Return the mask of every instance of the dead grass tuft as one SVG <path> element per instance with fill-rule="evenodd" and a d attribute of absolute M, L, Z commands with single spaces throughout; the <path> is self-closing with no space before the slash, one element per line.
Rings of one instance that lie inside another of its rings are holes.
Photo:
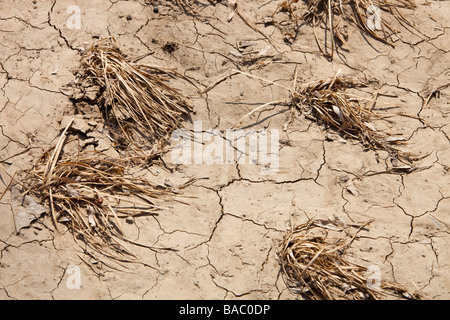
<path fill-rule="evenodd" d="M 385 131 L 377 130 L 372 123 L 375 120 L 381 120 L 386 124 L 392 116 L 416 117 L 402 114 L 390 114 L 379 115 L 373 109 L 376 99 L 368 98 L 348 93 L 348 89 L 356 89 L 368 86 L 366 81 L 355 78 L 340 75 L 340 71 L 333 77 L 301 84 L 297 84 L 297 74 L 294 75 L 294 85 L 290 88 L 245 72 L 233 70 L 237 73 L 243 74 L 283 88 L 289 92 L 289 98 L 270 102 L 256 108 L 239 119 L 234 127 L 252 114 L 270 105 L 290 105 L 290 116 L 284 127 L 284 131 L 291 124 L 297 114 L 303 114 L 306 118 L 324 126 L 328 130 L 334 130 L 344 138 L 359 141 L 366 150 L 380 150 L 387 151 L 391 157 L 406 165 L 401 168 L 410 169 L 409 163 L 419 159 L 412 155 L 399 149 L 398 145 L 405 141 L 394 137 Z"/>
<path fill-rule="evenodd" d="M 169 133 L 180 126 L 183 119 L 188 116 L 192 108 L 188 99 L 181 95 L 179 91 L 170 86 L 167 82 L 170 78 L 183 78 L 183 76 L 172 70 L 168 70 L 152 66 L 137 64 L 129 61 L 119 48 L 113 37 L 96 42 L 83 55 L 81 61 L 81 77 L 89 79 L 95 85 L 101 88 L 100 92 L 97 97 L 97 102 L 102 109 L 108 127 L 117 143 L 122 146 L 130 146 L 136 149 L 146 149 L 151 148 L 162 140 L 166 139 Z"/>
<path fill-rule="evenodd" d="M 402 152 L 395 147 L 396 140 L 389 140 L 389 134 L 376 129 L 371 123 L 374 120 L 382 119 L 382 117 L 369 108 L 363 105 L 363 100 L 368 100 L 361 97 L 347 93 L 346 89 L 366 87 L 368 84 L 364 81 L 357 79 L 348 77 L 344 77 L 337 74 L 335 77 L 321 80 L 301 85 L 291 95 L 291 108 L 299 111 L 305 113 L 305 116 L 327 127 L 337 131 L 342 137 L 359 140 L 366 149 L 383 150 L 389 152 L 390 156 L 410 162 L 413 159 L 412 155 Z"/>
<path fill-rule="evenodd" d="M 134 221 L 135 217 L 145 215 L 157 215 L 162 208 L 156 202 L 160 200 L 169 198 L 180 192 L 175 189 L 153 184 L 146 179 L 135 177 L 129 173 L 131 158 L 116 159 L 108 157 L 104 154 L 99 152 L 83 152 L 76 155 L 66 155 L 62 153 L 70 123 L 61 135 L 55 147 L 44 153 L 31 169 L 25 172 L 22 185 L 27 193 L 39 199 L 41 203 L 49 207 L 54 225 L 57 230 L 63 225 L 70 231 L 82 250 L 90 259 L 82 259 L 91 266 L 92 270 L 99 271 L 103 265 L 116 269 L 126 268 L 123 262 L 138 262 L 137 256 L 127 247 L 131 244 L 147 248 L 154 251 L 172 250 L 168 248 L 158 248 L 135 242 L 127 237 L 123 227 L 125 221 Z"/>
<path fill-rule="evenodd" d="M 278 23 L 278 25 L 291 25 L 290 31 L 285 31 L 285 39 L 290 39 L 295 40 L 298 30 L 303 22 L 310 24 L 314 29 L 315 38 L 320 51 L 332 61 L 337 42 L 348 50 L 348 36 L 346 23 L 354 25 L 366 34 L 379 41 L 392 46 L 395 40 L 395 35 L 399 34 L 401 28 L 405 29 L 412 34 L 424 38 L 422 32 L 415 27 L 412 23 L 405 18 L 399 9 L 405 9 L 412 10 L 416 7 L 413 1 L 409 0 L 377 0 L 373 1 L 361 0 L 304 0 L 305 8 L 301 7 L 298 0 L 289 0 L 280 2 L 272 17 L 279 12 L 283 12 L 287 13 L 289 17 L 288 21 Z M 326 39 L 324 49 L 320 44 L 315 31 L 316 26 L 325 29 L 325 36 L 329 38 L 330 45 L 328 47 Z"/>
<path fill-rule="evenodd" d="M 346 251 L 357 237 L 358 232 L 365 228 L 368 224 L 360 226 L 347 226 L 328 220 L 311 220 L 306 223 L 293 228 L 284 238 L 279 255 L 283 279 L 290 290 L 312 300 L 338 300 L 342 299 L 351 300 L 377 299 L 388 296 L 410 299 L 424 299 L 420 293 L 409 291 L 398 284 L 384 281 L 375 277 L 367 268 L 351 262 L 347 258 Z M 351 227 L 358 227 L 357 231 L 351 237 L 350 232 Z"/>

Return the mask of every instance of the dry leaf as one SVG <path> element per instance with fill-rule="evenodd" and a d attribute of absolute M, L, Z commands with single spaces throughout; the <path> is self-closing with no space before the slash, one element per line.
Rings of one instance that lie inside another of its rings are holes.
<path fill-rule="evenodd" d="M 373 131 L 376 131 L 375 127 L 371 124 L 367 122 L 364 122 L 364 125 L 368 128 Z"/>
<path fill-rule="evenodd" d="M 392 136 L 390 138 L 389 136 L 386 140 L 386 142 L 393 142 L 406 141 L 406 138 L 402 137 L 398 137 Z"/>
<path fill-rule="evenodd" d="M 338 106 L 334 105 L 332 106 L 333 110 L 338 117 L 339 117 L 339 121 L 342 123 L 344 120 L 341 110 Z"/>

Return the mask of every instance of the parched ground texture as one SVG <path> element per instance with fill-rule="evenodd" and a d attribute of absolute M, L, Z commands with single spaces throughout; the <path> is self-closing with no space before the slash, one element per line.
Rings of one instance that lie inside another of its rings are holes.
<path fill-rule="evenodd" d="M 140 247 L 134 249 L 141 259 L 140 263 L 130 265 L 127 273 L 106 269 L 99 276 L 80 259 L 80 250 L 69 233 L 54 233 L 50 219 L 39 220 L 15 233 L 12 193 L 6 190 L 0 203 L 0 299 L 296 299 L 279 276 L 280 267 L 277 254 L 281 240 L 290 227 L 313 218 L 337 217 L 351 224 L 374 220 L 352 245 L 351 253 L 365 264 L 380 266 L 382 280 L 397 281 L 412 290 L 418 289 L 429 299 L 450 299 L 450 186 L 449 182 L 450 152 L 449 96 L 450 68 L 450 2 L 418 0 L 416 9 L 402 11 L 428 38 L 422 39 L 404 32 L 392 47 L 364 36 L 352 26 L 349 30 L 349 52 L 341 51 L 331 63 L 319 54 L 311 26 L 301 27 L 295 43 L 287 44 L 278 28 L 260 23 L 275 11 L 278 1 L 240 1 L 238 8 L 244 17 L 272 40 L 253 30 L 237 14 L 228 22 L 229 8 L 224 4 L 213 5 L 207 1 L 197 7 L 207 21 L 179 12 L 165 1 L 159 1 L 159 13 L 153 11 L 158 1 L 69 0 L 13 1 L 0 0 L 0 195 L 16 171 L 30 168 L 43 151 L 55 144 L 67 118 L 75 113 L 74 105 L 61 89 L 74 78 L 73 72 L 79 65 L 80 52 L 97 39 L 114 35 L 124 52 L 133 57 L 153 52 L 140 62 L 174 69 L 183 74 L 194 84 L 178 83 L 180 90 L 192 100 L 194 107 L 193 121 L 201 121 L 203 129 L 227 130 L 252 109 L 268 102 L 288 98 L 288 92 L 280 86 L 239 73 L 224 78 L 237 69 L 291 88 L 296 73 L 299 84 L 331 77 L 340 69 L 347 75 L 378 79 L 379 85 L 357 93 L 371 98 L 378 89 L 377 109 L 404 113 L 414 117 L 394 117 L 391 132 L 407 140 L 407 151 L 424 158 L 413 165 L 418 169 L 409 173 L 391 171 L 387 152 L 364 151 L 357 141 L 343 140 L 302 116 L 297 117 L 285 131 L 280 130 L 280 169 L 275 175 L 261 175 L 261 164 L 204 164 L 180 165 L 173 174 L 156 164 L 146 176 L 154 182 L 179 185 L 193 177 L 199 179 L 182 192 L 190 197 L 188 205 L 174 201 L 164 203 L 165 209 L 157 216 L 135 218 L 132 224 L 125 224 L 127 235 L 134 240 L 157 247 L 171 247 L 178 251 L 156 252 Z M 244 120 L 246 125 L 257 123 L 255 128 L 282 129 L 289 115 L 284 106 L 270 106 Z M 79 121 L 88 123 L 87 135 L 93 139 L 85 148 L 117 155 L 109 140 L 102 137 L 100 124 L 87 113 L 78 115 Z M 268 51 L 257 61 L 248 61 L 236 54 L 238 41 L 249 41 L 254 52 Z M 68 266 L 80 266 L 82 288 L 73 290 L 68 284 Z M 79 6 L 81 28 L 68 28 L 67 21 L 72 15 L 69 6 Z M 203 95 L 198 92 L 216 84 Z"/>

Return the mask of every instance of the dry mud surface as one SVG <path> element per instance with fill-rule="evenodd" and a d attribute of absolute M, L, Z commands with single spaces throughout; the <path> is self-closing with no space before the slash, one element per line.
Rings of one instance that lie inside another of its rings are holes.
<path fill-rule="evenodd" d="M 418 169 L 408 173 L 390 171 L 386 152 L 365 151 L 357 141 L 340 139 L 302 116 L 297 117 L 285 131 L 280 130 L 280 170 L 274 175 L 262 175 L 259 164 L 204 164 L 182 165 L 172 174 L 156 163 L 145 175 L 157 183 L 183 184 L 192 177 L 201 178 L 182 192 L 190 197 L 187 204 L 168 200 L 159 216 L 139 217 L 123 226 L 129 238 L 156 247 L 171 247 L 178 251 L 155 252 L 140 246 L 134 249 L 141 259 L 141 263 L 131 264 L 127 273 L 106 269 L 100 274 L 94 273 L 80 258 L 82 254 L 69 233 L 55 233 L 50 219 L 45 217 L 16 232 L 14 222 L 15 198 L 8 189 L 0 201 L 0 299 L 297 299 L 279 276 L 277 253 L 281 240 L 290 226 L 306 222 L 310 218 L 338 217 L 349 223 L 362 223 L 374 220 L 352 245 L 352 254 L 365 264 L 379 266 L 383 280 L 396 281 L 413 290 L 419 289 L 429 299 L 450 299 L 450 193 L 449 174 L 450 160 L 449 87 L 443 87 L 424 104 L 432 91 L 450 82 L 450 1 L 418 1 L 416 10 L 404 13 L 429 38 L 421 39 L 403 32 L 392 47 L 366 37 L 351 26 L 349 33 L 350 52 L 343 51 L 331 62 L 319 54 L 311 27 L 303 26 L 293 45 L 286 44 L 278 28 L 256 24 L 274 12 L 278 1 L 239 1 L 240 12 L 274 42 L 252 29 L 237 15 L 227 22 L 229 12 L 226 5 L 199 1 L 205 5 L 198 7 L 209 23 L 178 12 L 165 1 L 160 1 L 159 12 L 154 13 L 152 1 L 0 0 L 0 194 L 4 191 L 13 173 L 30 167 L 43 151 L 55 144 L 64 126 L 65 117 L 75 115 L 74 103 L 59 89 L 74 79 L 72 71 L 79 66 L 80 52 L 98 38 L 114 36 L 126 54 L 137 56 L 152 52 L 140 62 L 174 69 L 187 76 L 201 91 L 238 69 L 285 86 L 292 86 L 295 72 L 300 83 L 331 77 L 341 68 L 343 74 L 379 79 L 377 107 L 385 103 L 398 106 L 397 111 L 416 117 L 395 117 L 392 132 L 408 141 L 407 151 L 425 157 L 413 165 Z M 268 102 L 288 98 L 288 93 L 282 87 L 242 74 L 236 74 L 223 80 L 205 94 L 200 94 L 192 84 L 180 83 L 178 88 L 194 102 L 193 121 L 202 121 L 203 129 L 227 130 L 252 109 Z M 246 125 L 257 123 L 253 128 L 282 129 L 288 117 L 285 106 L 271 106 L 244 120 Z M 253 51 L 259 52 L 269 46 L 266 57 L 250 63 L 232 54 L 238 41 L 251 41 Z M 96 133 L 101 128 L 81 113 L 80 120 L 89 123 L 87 129 L 96 142 L 85 147 L 116 154 L 108 140 Z M 67 21 L 72 14 L 67 8 L 74 5 L 80 8 L 81 28 L 68 28 Z M 80 266 L 81 289 L 73 289 L 69 284 L 69 267 Z M 371 99 L 376 89 L 368 86 L 362 94 Z"/>

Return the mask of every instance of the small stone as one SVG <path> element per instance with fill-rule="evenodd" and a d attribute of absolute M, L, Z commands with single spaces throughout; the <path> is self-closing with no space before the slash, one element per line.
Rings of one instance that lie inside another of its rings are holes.
<path fill-rule="evenodd" d="M 263 22 L 265 25 L 269 25 L 274 23 L 274 19 L 271 17 L 265 17 L 264 19 L 263 17 Z"/>
<path fill-rule="evenodd" d="M 358 196 L 359 194 L 358 190 L 357 189 L 353 184 L 354 183 L 350 183 L 346 188 L 348 192 L 355 196 Z"/>
<path fill-rule="evenodd" d="M 132 217 L 128 217 L 125 219 L 126 223 L 131 224 L 135 223 L 134 222 L 134 218 Z"/>
<path fill-rule="evenodd" d="M 272 59 L 274 61 L 281 61 L 283 57 L 282 54 L 279 53 L 275 55 Z"/>
<path fill-rule="evenodd" d="M 126 20 L 128 21 L 132 20 L 132 16 L 131 15 L 127 15 Z"/>

